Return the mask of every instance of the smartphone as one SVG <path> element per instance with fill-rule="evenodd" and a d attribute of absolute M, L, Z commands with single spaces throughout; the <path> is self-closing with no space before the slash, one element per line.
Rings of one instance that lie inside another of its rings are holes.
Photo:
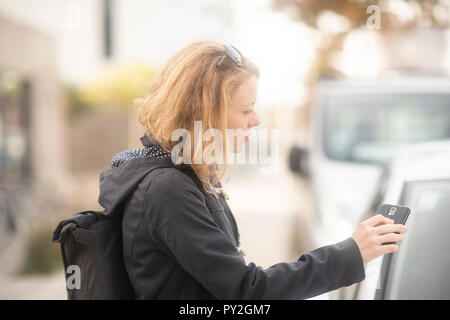
<path fill-rule="evenodd" d="M 392 205 L 388 204 L 383 204 L 378 208 L 377 213 L 377 214 L 381 214 L 386 217 L 393 220 L 395 224 L 401 224 L 405 225 L 406 222 L 409 216 L 411 210 L 408 207 Z M 394 244 L 394 242 L 391 242 L 387 243 L 383 243 L 382 245 L 390 244 Z"/>

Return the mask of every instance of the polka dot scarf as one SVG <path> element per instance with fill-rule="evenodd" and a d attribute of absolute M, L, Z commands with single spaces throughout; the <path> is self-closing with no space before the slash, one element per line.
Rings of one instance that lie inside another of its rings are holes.
<path fill-rule="evenodd" d="M 155 145 L 151 145 L 140 149 L 135 149 L 125 150 L 115 154 L 111 161 L 111 167 L 113 168 L 118 167 L 125 162 L 131 159 L 144 157 L 147 156 L 155 158 L 171 158 L 171 153 L 165 151 L 159 146 Z"/>

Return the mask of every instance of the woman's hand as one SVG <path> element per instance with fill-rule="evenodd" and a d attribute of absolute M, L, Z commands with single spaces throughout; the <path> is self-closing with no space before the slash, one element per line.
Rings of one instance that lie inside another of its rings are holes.
<path fill-rule="evenodd" d="M 393 244 L 388 244 L 382 245 L 383 243 L 390 242 L 402 242 L 404 237 L 400 234 L 396 234 L 395 232 L 404 233 L 408 230 L 403 224 L 394 224 L 394 220 L 387 218 L 380 214 L 378 214 L 359 224 L 352 236 L 359 248 L 364 264 L 381 255 L 397 251 L 399 245 Z"/>

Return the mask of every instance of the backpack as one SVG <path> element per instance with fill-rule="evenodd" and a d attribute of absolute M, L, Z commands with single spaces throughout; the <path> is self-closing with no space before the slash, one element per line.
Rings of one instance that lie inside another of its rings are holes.
<path fill-rule="evenodd" d="M 89 210 L 77 213 L 59 222 L 52 235 L 52 241 L 60 244 L 66 280 L 67 296 L 69 300 L 127 300 L 136 298 L 134 290 L 127 274 L 123 259 L 122 244 L 122 214 L 112 216 L 106 215 L 105 211 L 97 211 Z M 182 164 L 174 167 L 184 172 L 196 183 L 201 187 L 201 183 L 188 166 Z M 149 174 L 162 165 L 156 165 L 147 172 L 145 176 Z M 127 201 L 122 201 L 122 209 Z"/>
<path fill-rule="evenodd" d="M 68 300 L 127 300 L 136 298 L 134 290 L 127 274 L 123 259 L 122 232 L 122 214 L 112 216 L 106 215 L 105 211 L 97 211 L 89 210 L 77 213 L 59 222 L 52 235 L 52 241 L 60 243 L 62 259 L 64 267 Z M 155 169 L 162 166 L 157 165 L 152 168 L 143 176 L 142 180 Z M 123 210 L 126 198 L 121 205 Z"/>
<path fill-rule="evenodd" d="M 53 232 L 52 241 L 60 243 L 61 247 L 61 253 L 65 271 L 67 294 L 68 300 L 90 299 L 135 299 L 135 294 L 127 274 L 123 260 L 122 247 L 122 216 L 112 217 L 107 216 L 104 211 L 83 211 L 61 221 Z"/>

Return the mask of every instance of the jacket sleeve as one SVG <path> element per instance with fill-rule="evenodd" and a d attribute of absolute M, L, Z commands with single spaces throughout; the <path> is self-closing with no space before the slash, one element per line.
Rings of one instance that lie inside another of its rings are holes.
<path fill-rule="evenodd" d="M 147 214 L 151 212 L 152 219 L 148 226 L 150 234 L 159 245 L 169 251 L 169 255 L 175 258 L 180 265 L 218 299 L 306 299 L 363 280 L 365 276 L 363 261 L 357 244 L 351 237 L 334 245 L 325 246 L 300 256 L 299 261 L 278 263 L 266 269 L 251 263 L 247 264 L 235 245 L 231 242 L 213 220 L 206 205 L 204 196 L 188 178 L 173 170 L 160 174 L 150 185 L 147 191 L 145 203 Z"/>

